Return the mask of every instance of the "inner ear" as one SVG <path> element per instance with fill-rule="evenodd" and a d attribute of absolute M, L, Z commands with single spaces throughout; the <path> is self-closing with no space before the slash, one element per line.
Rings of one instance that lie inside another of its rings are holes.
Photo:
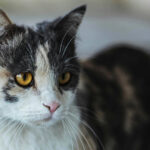
<path fill-rule="evenodd" d="M 2 28 L 13 23 L 11 21 L 9 18 L 6 14 L 1 8 L 0 11 L 0 28 Z"/>

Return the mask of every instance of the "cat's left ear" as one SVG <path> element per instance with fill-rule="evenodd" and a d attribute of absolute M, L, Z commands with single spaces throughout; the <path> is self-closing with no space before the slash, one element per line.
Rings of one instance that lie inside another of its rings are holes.
<path fill-rule="evenodd" d="M 8 25 L 12 24 L 12 23 L 9 18 L 6 14 L 1 8 L 0 11 L 0 28 L 3 28 Z"/>
<path fill-rule="evenodd" d="M 56 27 L 57 31 L 62 31 L 60 32 L 64 31 L 66 33 L 67 31 L 69 35 L 70 33 L 72 36 L 76 34 L 78 28 L 81 22 L 86 10 L 86 5 L 83 5 L 73 10 L 66 15 L 57 22 Z"/>

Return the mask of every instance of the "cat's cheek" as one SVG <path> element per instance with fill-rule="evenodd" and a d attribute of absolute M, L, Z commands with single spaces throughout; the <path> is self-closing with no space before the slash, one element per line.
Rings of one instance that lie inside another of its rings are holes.
<path fill-rule="evenodd" d="M 61 99 L 62 99 L 62 103 L 67 106 L 71 105 L 74 101 L 75 99 L 75 93 L 72 91 L 64 91 Z"/>
<path fill-rule="evenodd" d="M 17 111 L 18 109 L 16 108 L 18 108 L 16 104 L 17 103 L 11 103 L 6 101 L 5 98 L 6 97 L 3 97 L 0 102 L 0 117 L 7 119 L 19 120 L 18 119 L 16 114 L 20 115 L 19 114 Z"/>
<path fill-rule="evenodd" d="M 38 114 L 42 115 L 42 118 L 44 115 L 44 117 L 49 114 L 48 110 L 45 108 L 44 107 L 41 103 L 39 98 L 37 97 L 39 96 L 33 96 L 30 94 L 26 95 L 22 97 L 18 97 L 18 101 L 13 103 L 11 103 L 4 101 L 2 105 L 5 106 L 5 109 L 2 110 L 4 115 L 4 117 L 10 118 L 10 119 L 19 121 L 23 123 L 27 123 L 27 124 L 31 122 L 33 120 L 37 118 L 38 117 L 37 113 Z"/>

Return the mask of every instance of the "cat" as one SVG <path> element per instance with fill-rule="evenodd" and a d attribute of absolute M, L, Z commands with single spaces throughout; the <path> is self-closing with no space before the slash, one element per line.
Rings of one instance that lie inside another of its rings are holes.
<path fill-rule="evenodd" d="M 38 23 L 35 27 L 19 26 L 13 23 L 8 17 L 4 11 L 0 10 L 0 150 L 67 150 L 76 149 L 75 146 L 74 139 L 79 135 L 80 113 L 75 104 L 75 100 L 79 76 L 80 67 L 76 57 L 75 44 L 76 33 L 86 9 L 85 5 L 73 10 L 66 15 L 51 22 L 46 22 Z M 74 129 L 70 128 L 69 124 L 73 124 Z M 76 119 L 72 117 L 71 114 L 75 115 Z"/>
<path fill-rule="evenodd" d="M 93 150 L 149 150 L 150 146 L 149 142 L 150 136 L 150 122 L 149 118 L 150 114 L 150 105 L 148 101 L 150 96 L 149 92 L 150 82 L 150 74 L 149 70 L 150 62 L 149 54 L 136 47 L 123 45 L 113 47 L 105 50 L 84 61 L 80 61 L 77 56 L 75 51 L 76 47 L 75 42 L 77 30 L 81 22 L 86 10 L 86 6 L 84 5 L 73 10 L 66 15 L 58 18 L 51 22 L 47 21 L 38 24 L 33 28 L 25 26 L 19 26 L 13 23 L 1 9 L 0 14 L 0 138 L 0 150 Z"/>

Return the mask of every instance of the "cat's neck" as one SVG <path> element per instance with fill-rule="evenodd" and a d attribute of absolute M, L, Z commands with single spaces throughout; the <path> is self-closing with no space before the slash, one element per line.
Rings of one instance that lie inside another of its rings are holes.
<path fill-rule="evenodd" d="M 34 127 L 25 125 L 23 126 L 14 123 L 13 125 L 11 124 L 10 126 L 9 122 L 5 122 L 0 130 L 0 150 L 47 150 L 68 150 L 72 149 L 72 145 L 75 137 L 76 138 L 78 136 L 79 120 L 74 120 L 72 124 L 68 122 L 60 122 L 56 124 L 58 125 L 51 126 L 47 128 L 41 127 Z M 76 117 L 80 118 L 79 116 Z"/>

